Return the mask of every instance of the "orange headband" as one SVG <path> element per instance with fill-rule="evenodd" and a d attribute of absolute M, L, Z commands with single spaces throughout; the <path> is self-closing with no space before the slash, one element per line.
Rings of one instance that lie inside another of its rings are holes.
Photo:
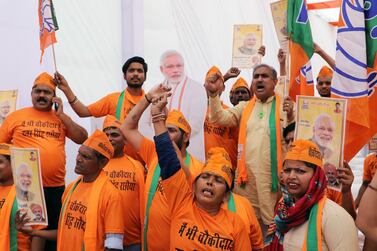
<path fill-rule="evenodd" d="M 184 116 L 180 111 L 174 109 L 169 112 L 166 122 L 166 124 L 171 124 L 176 126 L 181 129 L 185 132 L 189 134 L 191 133 L 191 128 L 188 122 Z"/>
<path fill-rule="evenodd" d="M 296 160 L 311 163 L 317 166 L 322 167 L 322 156 L 319 148 L 314 142 L 307 140 L 297 140 L 292 143 L 292 146 L 285 156 L 285 160 Z"/>
<path fill-rule="evenodd" d="M 327 66 L 323 66 L 320 71 L 317 78 L 321 77 L 325 77 L 327 76 L 332 78 L 333 76 L 333 70 Z"/>
<path fill-rule="evenodd" d="M 221 79 L 224 84 L 224 79 L 222 74 L 220 70 L 216 66 L 212 66 L 208 71 L 206 75 L 206 80 L 210 77 L 214 76 L 215 75 L 216 75 L 221 78 Z"/>
<path fill-rule="evenodd" d="M 120 121 L 117 120 L 115 116 L 111 115 L 107 115 L 104 120 L 103 125 L 103 129 L 105 129 L 109 127 L 111 127 L 120 128 L 121 126 L 121 125 Z"/>
<path fill-rule="evenodd" d="M 106 134 L 101 131 L 97 129 L 83 144 L 84 145 L 95 150 L 105 156 L 106 158 L 111 159 L 114 153 L 114 150 Z"/>
<path fill-rule="evenodd" d="M 0 154 L 2 155 L 6 155 L 10 156 L 11 155 L 10 150 L 11 145 L 3 143 L 0 143 Z"/>
<path fill-rule="evenodd" d="M 213 147 L 208 151 L 207 156 L 207 160 L 201 171 L 201 174 L 206 172 L 213 173 L 220 176 L 224 178 L 230 189 L 232 182 L 232 166 L 231 161 L 229 155 L 224 148 L 220 147 Z"/>
<path fill-rule="evenodd" d="M 34 87 L 38 85 L 44 85 L 51 88 L 54 92 L 56 90 L 56 86 L 54 82 L 53 81 L 53 77 L 47 73 L 46 72 L 42 72 L 35 80 L 33 86 Z"/>
<path fill-rule="evenodd" d="M 246 81 L 247 80 L 245 80 L 241 77 L 239 77 L 235 83 L 233 85 L 231 89 L 231 92 L 233 92 L 237 89 L 241 87 L 243 87 L 247 89 L 249 92 L 249 87 Z"/>

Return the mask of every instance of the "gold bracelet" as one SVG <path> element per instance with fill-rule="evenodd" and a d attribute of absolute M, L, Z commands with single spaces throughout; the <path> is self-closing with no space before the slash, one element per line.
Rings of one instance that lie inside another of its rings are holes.
<path fill-rule="evenodd" d="M 377 188 L 369 184 L 368 187 L 374 191 L 376 191 L 377 193 Z"/>

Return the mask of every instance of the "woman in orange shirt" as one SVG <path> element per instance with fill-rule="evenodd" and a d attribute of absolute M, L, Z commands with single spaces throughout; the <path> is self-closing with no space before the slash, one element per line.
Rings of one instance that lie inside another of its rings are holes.
<path fill-rule="evenodd" d="M 178 158 L 174 148 L 170 137 L 174 137 L 174 135 L 169 134 L 165 125 L 165 121 L 166 117 L 163 110 L 167 102 L 167 95 L 165 94 L 158 99 L 154 100 L 151 111 L 155 132 L 155 142 L 161 171 L 159 175 L 163 181 L 163 185 L 166 195 L 169 208 L 171 212 L 170 250 L 233 250 L 238 251 L 251 250 L 250 240 L 244 224 L 239 216 L 231 212 L 220 207 L 223 201 L 230 191 L 231 181 L 231 164 L 229 156 L 223 148 L 212 148 L 209 152 L 209 157 L 200 174 L 195 179 L 191 190 L 189 186 L 185 174 L 184 164 Z M 156 183 L 159 177 L 155 177 Z"/>

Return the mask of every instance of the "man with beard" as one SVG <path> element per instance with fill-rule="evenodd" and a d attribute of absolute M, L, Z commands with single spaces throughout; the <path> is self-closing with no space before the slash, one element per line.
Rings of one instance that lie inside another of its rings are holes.
<path fill-rule="evenodd" d="M 334 136 L 335 130 L 335 124 L 329 115 L 325 114 L 320 114 L 316 119 L 314 123 L 313 130 L 313 136 L 311 140 L 315 143 L 317 144 L 321 151 L 324 161 L 328 161 L 331 157 L 333 152 L 331 148 L 330 147 Z"/>
<path fill-rule="evenodd" d="M 282 139 L 281 132 L 282 126 L 280 122 L 284 111 L 287 112 L 287 120 L 289 123 L 294 121 L 293 103 L 288 96 L 284 99 L 274 93 L 274 89 L 277 82 L 277 73 L 271 66 L 264 64 L 260 64 L 253 70 L 252 88 L 254 95 L 253 99 L 247 102 L 241 102 L 236 106 L 232 108 L 224 109 L 219 98 L 219 94 L 222 90 L 223 84 L 221 77 L 211 79 L 205 82 L 205 87 L 209 96 L 209 121 L 220 125 L 235 126 L 239 126 L 237 172 L 236 170 L 237 183 L 234 191 L 245 197 L 252 203 L 257 217 L 260 221 L 263 233 L 267 230 L 267 226 L 274 217 L 274 207 L 277 200 L 278 183 L 279 183 L 278 177 L 282 166 Z"/>
<path fill-rule="evenodd" d="M 46 204 L 49 224 L 48 229 L 57 229 L 58 221 L 61 205 L 61 197 L 64 191 L 66 166 L 65 149 L 66 136 L 79 145 L 86 140 L 87 136 L 86 130 L 75 122 L 63 112 L 63 105 L 61 99 L 55 96 L 56 87 L 54 79 L 47 73 L 42 73 L 35 79 L 31 93 L 32 102 L 33 106 L 18 110 L 8 115 L 0 129 L 0 143 L 8 143 L 12 142 L 14 146 L 25 148 L 38 148 L 40 152 L 41 168 L 44 193 Z M 55 250 L 54 243 L 46 244 L 46 250 Z M 52 110 L 52 107 L 55 102 L 58 106 L 56 111 Z"/>
<path fill-rule="evenodd" d="M 54 74 L 57 80 L 56 83 L 59 89 L 63 91 L 69 103 L 73 109 L 78 115 L 80 117 L 91 117 L 89 116 L 100 117 L 110 115 L 116 116 L 115 117 L 122 122 L 129 112 L 144 96 L 144 91 L 142 86 L 146 78 L 146 74 L 148 69 L 144 59 L 140 57 L 136 56 L 126 61 L 122 68 L 124 78 L 127 83 L 127 88 L 121 92 L 112 93 L 102 98 L 96 102 L 88 106 L 81 103 L 68 84 L 68 83 L 62 75 L 58 73 Z"/>
<path fill-rule="evenodd" d="M 142 203 L 142 222 L 143 250 L 166 250 L 169 246 L 170 224 L 170 213 L 162 186 L 160 177 L 160 168 L 157 155 L 155 148 L 154 142 L 148 139 L 141 134 L 138 129 L 138 123 L 142 114 L 152 102 L 162 94 L 170 90 L 161 84 L 157 86 L 147 93 L 143 99 L 132 109 L 121 126 L 121 130 L 125 138 L 139 153 L 142 158 L 146 163 L 148 170 L 145 185 L 144 201 Z M 192 173 L 200 172 L 202 164 L 187 152 L 187 148 L 190 143 L 191 126 L 181 112 L 173 110 L 168 113 L 164 112 L 151 114 L 152 122 L 166 120 L 166 125 L 171 140 L 175 142 L 179 149 L 183 160 L 189 168 Z"/>
<path fill-rule="evenodd" d="M 182 113 L 187 120 L 191 127 L 190 142 L 190 147 L 187 149 L 199 160 L 204 162 L 204 143 L 203 126 L 205 118 L 207 103 L 206 93 L 202 85 L 188 77 L 185 73 L 184 60 L 182 55 L 178 52 L 174 50 L 168 50 L 161 55 L 160 60 L 160 70 L 164 78 L 164 84 L 172 89 L 171 95 L 168 99 L 167 109 L 170 111 L 175 109 Z M 151 121 L 150 112 L 146 112 L 141 119 L 141 129 L 143 134 L 147 137 L 151 139 L 154 135 Z"/>

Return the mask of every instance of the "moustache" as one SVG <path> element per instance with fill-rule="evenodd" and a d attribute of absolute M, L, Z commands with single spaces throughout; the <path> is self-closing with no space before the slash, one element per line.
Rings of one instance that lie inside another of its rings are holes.
<path fill-rule="evenodd" d="M 131 80 L 141 80 L 137 77 L 132 77 Z"/>
<path fill-rule="evenodd" d="M 48 102 L 48 100 L 46 98 L 42 97 L 41 97 L 37 99 L 37 102 L 41 101 Z"/>

